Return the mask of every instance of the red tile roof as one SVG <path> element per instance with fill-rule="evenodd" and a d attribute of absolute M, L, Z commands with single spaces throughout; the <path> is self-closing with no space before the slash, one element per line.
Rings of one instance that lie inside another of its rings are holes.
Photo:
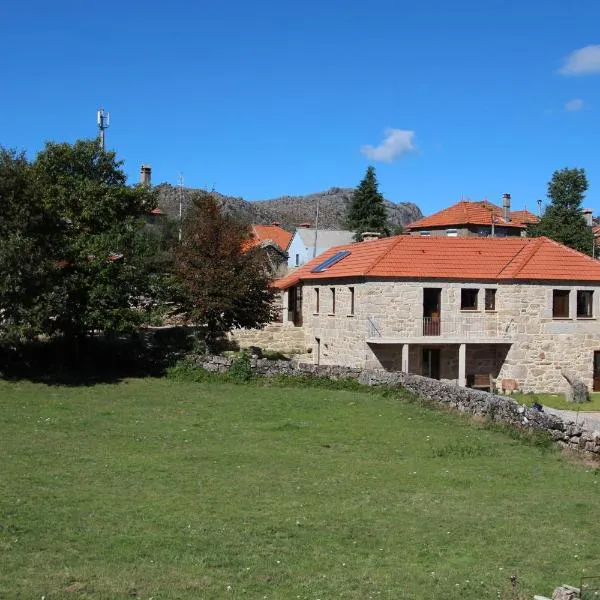
<path fill-rule="evenodd" d="M 593 281 L 600 284 L 600 262 L 547 238 L 533 238 L 511 237 L 502 238 L 397 236 L 376 241 L 357 243 L 332 248 L 275 283 L 276 287 L 284 289 L 304 280 L 331 279 L 349 277 L 417 279 L 503 280 Z M 348 249 L 350 254 L 321 273 L 310 273 L 312 269 L 339 251 Z"/>
<path fill-rule="evenodd" d="M 527 211 L 513 211 L 509 212 L 510 220 L 504 219 L 502 208 L 486 201 L 461 201 L 432 215 L 423 218 L 406 226 L 407 231 L 432 227 L 454 227 L 460 225 L 478 225 L 491 226 L 493 214 L 495 225 L 506 227 L 524 228 L 528 223 L 537 222 L 538 218 L 533 214 Z"/>
<path fill-rule="evenodd" d="M 265 225 L 255 224 L 251 226 L 251 234 L 252 236 L 245 246 L 245 249 L 258 245 L 267 240 L 273 240 L 284 252 L 292 239 L 292 233 L 289 232 L 277 225 Z"/>

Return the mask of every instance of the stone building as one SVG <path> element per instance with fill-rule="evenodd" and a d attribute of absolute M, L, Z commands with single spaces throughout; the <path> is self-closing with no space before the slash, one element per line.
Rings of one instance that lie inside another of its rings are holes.
<path fill-rule="evenodd" d="M 412 235 L 457 237 L 462 236 L 473 236 L 484 237 L 491 236 L 500 237 L 525 235 L 528 224 L 538 222 L 538 217 L 526 210 L 512 211 L 510 194 L 503 194 L 503 207 L 498 206 L 487 201 L 461 201 L 431 215 L 414 222 L 405 227 L 405 232 Z"/>
<path fill-rule="evenodd" d="M 248 249 L 256 247 L 260 247 L 265 253 L 267 265 L 272 276 L 277 277 L 284 275 L 287 270 L 288 255 L 286 250 L 292 237 L 291 233 L 283 229 L 277 221 L 269 225 L 253 224 L 250 227 L 250 234 L 249 238 L 244 245 L 244 249 Z"/>
<path fill-rule="evenodd" d="M 600 262 L 549 239 L 513 237 L 500 238 L 401 236 L 335 247 L 275 283 L 283 292 L 284 326 L 301 329 L 315 363 L 402 371 L 456 381 L 460 386 L 479 384 L 490 376 L 498 389 L 519 389 L 526 392 L 561 392 L 568 386 L 563 374 L 581 378 L 592 389 L 600 389 Z"/>

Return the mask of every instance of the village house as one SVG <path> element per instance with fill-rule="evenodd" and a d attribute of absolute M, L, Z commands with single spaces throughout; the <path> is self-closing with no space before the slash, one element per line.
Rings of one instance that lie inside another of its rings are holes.
<path fill-rule="evenodd" d="M 288 260 L 288 268 L 294 268 L 300 266 L 334 246 L 351 243 L 354 235 L 353 231 L 316 229 L 307 224 L 298 227 L 295 232 L 287 248 L 289 257 Z"/>
<path fill-rule="evenodd" d="M 335 247 L 275 283 L 283 292 L 284 326 L 302 331 L 315 363 L 404 371 L 440 379 L 450 379 L 462 386 L 483 384 L 490 379 L 498 389 L 532 392 L 562 392 L 568 385 L 564 376 L 581 378 L 592 390 L 600 389 L 600 262 L 549 239 L 513 236 L 504 238 L 401 236 Z"/>
<path fill-rule="evenodd" d="M 503 207 L 498 206 L 487 201 L 461 201 L 432 215 L 423 218 L 406 226 L 404 231 L 412 235 L 457 237 L 462 236 L 476 236 L 481 237 L 490 236 L 501 237 L 526 235 L 527 226 L 538 221 L 538 217 L 526 210 L 511 211 L 511 194 L 503 194 Z"/>
<path fill-rule="evenodd" d="M 262 248 L 265 253 L 269 267 L 269 271 L 275 276 L 282 275 L 287 271 L 287 265 L 288 255 L 286 251 L 292 237 L 291 233 L 282 228 L 278 222 L 274 222 L 269 225 L 257 224 L 250 225 L 250 235 L 243 248 L 245 250 L 256 247 Z"/>

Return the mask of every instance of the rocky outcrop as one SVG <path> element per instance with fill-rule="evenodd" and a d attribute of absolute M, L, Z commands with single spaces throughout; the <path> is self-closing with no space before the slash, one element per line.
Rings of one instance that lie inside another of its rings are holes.
<path fill-rule="evenodd" d="M 266 224 L 278 221 L 284 229 L 292 231 L 302 223 L 315 223 L 317 202 L 319 205 L 319 226 L 324 229 L 345 229 L 346 214 L 351 200 L 352 188 L 335 188 L 304 196 L 285 196 L 269 200 L 249 201 L 212 192 L 225 213 L 233 215 L 247 223 Z M 178 187 L 162 184 L 157 187 L 159 207 L 172 218 L 178 218 L 180 199 L 183 215 L 187 213 L 192 193 L 200 190 L 184 188 L 182 193 Z M 422 217 L 421 211 L 417 205 L 407 202 L 395 203 L 385 200 L 390 226 L 405 225 Z"/>

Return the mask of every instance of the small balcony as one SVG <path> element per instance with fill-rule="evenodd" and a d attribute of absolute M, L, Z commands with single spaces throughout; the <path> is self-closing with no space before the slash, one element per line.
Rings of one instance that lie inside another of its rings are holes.
<path fill-rule="evenodd" d="M 396 327 L 382 329 L 373 318 L 369 319 L 368 339 L 370 343 L 426 343 L 431 344 L 472 342 L 473 343 L 510 343 L 513 335 L 514 322 L 500 321 L 497 315 L 486 313 L 472 314 L 460 314 L 449 317 L 429 317 L 399 322 Z"/>

